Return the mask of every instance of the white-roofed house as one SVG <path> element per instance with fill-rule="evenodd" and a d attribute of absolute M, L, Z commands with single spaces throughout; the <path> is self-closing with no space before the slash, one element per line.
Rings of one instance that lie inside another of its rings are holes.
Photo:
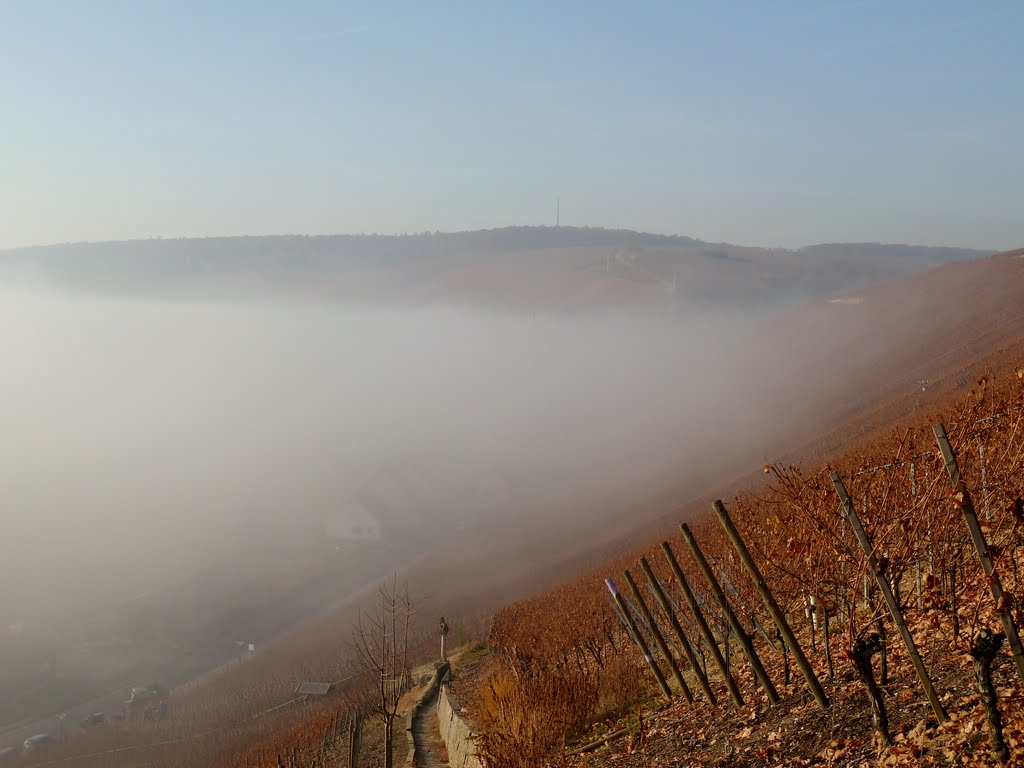
<path fill-rule="evenodd" d="M 382 533 L 381 521 L 360 502 L 355 500 L 351 500 L 339 510 L 329 515 L 325 523 L 325 532 L 328 537 L 338 540 L 380 540 Z"/>

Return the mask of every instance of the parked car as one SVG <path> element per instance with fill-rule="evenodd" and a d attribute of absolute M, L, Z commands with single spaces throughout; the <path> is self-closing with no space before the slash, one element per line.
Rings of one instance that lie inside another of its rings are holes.
<path fill-rule="evenodd" d="M 146 715 L 148 720 L 154 718 L 150 715 L 146 714 L 156 706 L 163 704 L 170 694 L 169 690 L 159 683 L 153 683 L 149 685 L 132 688 L 128 697 L 123 706 L 123 713 L 126 718 L 136 717 L 140 714 Z"/>
<path fill-rule="evenodd" d="M 14 747 L 5 747 L 0 749 L 0 765 L 6 765 L 15 762 L 18 756 L 18 750 Z"/>
<path fill-rule="evenodd" d="M 49 734 L 41 733 L 28 737 L 23 744 L 23 748 L 25 752 L 30 752 L 40 750 L 55 743 L 55 740 Z"/>
<path fill-rule="evenodd" d="M 133 704 L 143 701 L 162 699 L 167 697 L 169 693 L 165 687 L 158 683 L 152 683 L 150 685 L 132 688 L 128 700 L 128 704 Z"/>
<path fill-rule="evenodd" d="M 87 729 L 106 723 L 107 719 L 105 712 L 94 712 L 81 720 L 80 723 L 83 729 Z"/>

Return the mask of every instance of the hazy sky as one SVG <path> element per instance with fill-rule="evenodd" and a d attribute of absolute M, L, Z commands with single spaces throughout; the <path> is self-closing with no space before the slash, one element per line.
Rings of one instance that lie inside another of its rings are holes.
<path fill-rule="evenodd" d="M 841 240 L 903 241 L 991 247 L 1024 246 L 1024 46 L 1024 3 L 879 0 L 875 2 L 513 2 L 506 3 L 174 2 L 0 0 L 0 247 L 49 242 L 186 235 L 450 230 L 552 222 L 559 196 L 564 224 L 624 227 L 746 243 L 792 245 Z"/>

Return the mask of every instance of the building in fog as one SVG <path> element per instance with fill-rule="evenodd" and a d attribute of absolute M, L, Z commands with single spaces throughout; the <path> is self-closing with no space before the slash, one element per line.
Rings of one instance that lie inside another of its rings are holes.
<path fill-rule="evenodd" d="M 352 500 L 328 517 L 325 524 L 326 535 L 332 539 L 350 541 L 380 540 L 382 533 L 381 521 L 359 501 Z"/>

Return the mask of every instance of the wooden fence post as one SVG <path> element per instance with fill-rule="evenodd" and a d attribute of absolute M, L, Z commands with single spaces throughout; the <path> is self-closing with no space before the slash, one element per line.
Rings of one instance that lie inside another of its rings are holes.
<path fill-rule="evenodd" d="M 613 581 L 609 578 L 605 580 L 606 585 L 621 613 L 625 619 L 637 645 L 640 649 L 645 660 L 651 669 L 663 693 L 669 702 L 672 698 L 672 693 L 649 648 L 633 617 Z"/>
<path fill-rule="evenodd" d="M 978 450 L 979 448 L 979 460 L 980 464 L 984 511 L 987 522 L 991 523 L 991 513 L 988 492 L 987 474 L 984 444 L 979 438 Z"/>
<path fill-rule="evenodd" d="M 661 547 L 668 563 L 683 592 L 689 608 L 699 629 L 701 635 L 724 680 L 734 705 L 738 707 L 743 706 L 744 700 L 738 686 L 729 671 L 728 665 L 718 646 L 713 633 L 705 618 L 668 542 L 663 540 Z"/>
<path fill-rule="evenodd" d="M 734 525 L 724 505 L 719 499 L 713 503 L 714 512 L 737 552 L 742 563 L 782 636 L 816 701 L 823 710 L 831 706 L 828 698 L 778 604 L 748 549 L 742 537 Z"/>
<path fill-rule="evenodd" d="M 628 570 L 624 570 L 623 574 L 637 603 L 639 609 L 644 619 L 650 627 L 654 640 L 669 666 L 676 681 L 680 688 L 684 698 L 689 704 L 693 704 L 693 696 L 656 622 L 652 613 L 646 603 L 632 576 Z"/>
<path fill-rule="evenodd" d="M 362 717 L 361 713 L 357 712 L 350 716 L 348 731 L 349 735 L 348 768 L 356 768 L 361 745 Z"/>
<path fill-rule="evenodd" d="M 704 693 L 713 706 L 717 705 L 717 699 L 699 663 L 693 648 L 676 616 L 671 604 L 662 586 L 654 574 L 648 562 L 644 556 L 638 561 L 659 604 L 667 616 L 671 626 Z"/>
<path fill-rule="evenodd" d="M 1018 675 L 1024 682 L 1024 649 L 1011 613 L 1010 600 L 1004 593 L 999 576 L 976 514 L 970 495 L 961 479 L 957 458 L 953 451 L 944 424 L 933 424 L 933 431 L 944 460 L 953 488 L 962 495 L 961 508 L 977 554 L 987 579 L 992 597 L 996 604 L 996 610 L 1000 617 L 1009 647 L 1013 656 Z"/>
<path fill-rule="evenodd" d="M 754 630 L 758 632 L 772 651 L 776 653 L 785 653 L 785 646 L 781 643 L 777 646 L 774 638 L 770 636 L 757 618 L 752 609 L 749 613 L 749 617 Z M 740 594 L 728 577 L 724 569 L 718 567 L 718 577 L 722 585 L 724 590 L 728 590 L 735 600 L 741 600 Z M 719 565 L 713 557 L 709 557 L 708 560 L 713 569 Z"/>
<path fill-rule="evenodd" d="M 878 568 L 878 562 L 871 543 L 863 527 L 843 482 L 837 471 L 831 471 L 832 481 L 855 534 L 868 560 L 868 566 L 888 607 L 929 701 L 931 707 L 939 723 L 945 722 L 948 717 L 935 691 L 931 680 L 918 651 L 915 642 L 906 625 L 887 578 Z"/>
<path fill-rule="evenodd" d="M 687 524 L 682 523 L 679 528 L 713 595 L 718 601 L 732 630 L 736 634 L 739 643 L 758 680 L 764 689 L 771 704 L 776 704 L 779 700 L 779 696 L 759 657 L 754 648 L 749 635 L 745 631 L 727 599 L 721 586 L 715 576 Z"/>

